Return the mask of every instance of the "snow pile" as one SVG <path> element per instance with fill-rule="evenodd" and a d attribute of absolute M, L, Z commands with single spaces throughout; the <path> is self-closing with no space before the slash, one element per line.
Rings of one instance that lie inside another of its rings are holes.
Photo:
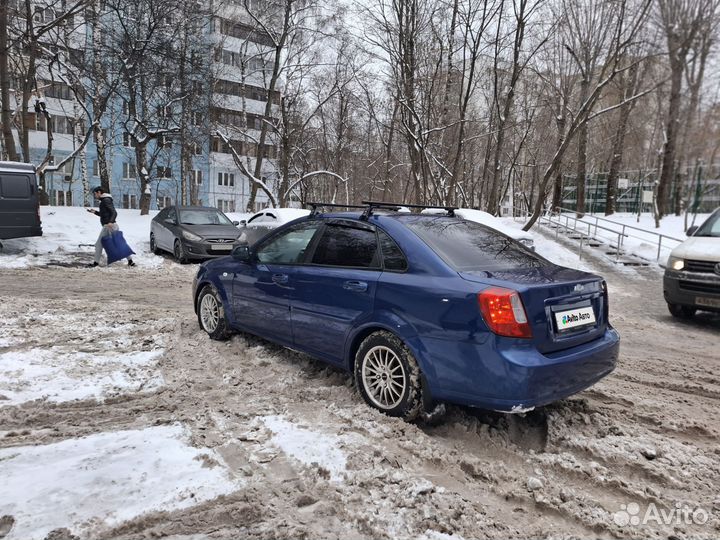
<path fill-rule="evenodd" d="M 85 208 L 41 206 L 41 215 L 43 236 L 3 240 L 4 247 L 0 252 L 0 268 L 23 268 L 33 266 L 43 266 L 49 263 L 62 263 L 93 262 L 94 246 L 101 228 L 99 217 L 87 212 Z M 127 242 L 136 253 L 134 260 L 139 266 L 152 267 L 161 265 L 164 259 L 149 252 L 150 222 L 158 211 L 151 211 L 149 215 L 141 216 L 139 210 L 118 209 L 117 222 Z"/>
<path fill-rule="evenodd" d="M 182 427 L 178 425 L 97 434 L 41 446 L 29 446 L 0 449 L 0 515 L 14 516 L 15 525 L 5 540 L 43 539 L 52 529 L 66 527 L 74 533 L 92 537 L 93 529 L 115 525 L 152 511 L 183 509 L 238 489 L 238 481 L 230 478 L 224 467 L 207 467 L 218 458 L 212 450 L 191 447 L 186 443 Z"/>
<path fill-rule="evenodd" d="M 25 351 L 12 351 L 0 355 L 0 406 L 15 405 L 38 399 L 45 399 L 56 402 L 93 398 L 98 399 L 124 392 L 153 390 L 163 385 L 163 378 L 155 366 L 155 360 L 163 354 L 164 350 L 142 351 L 126 354 L 113 353 L 100 355 L 81 352 L 64 352 L 58 348 L 44 349 L 33 348 Z"/>
<path fill-rule="evenodd" d="M 590 232 L 593 236 L 616 244 L 618 237 L 618 233 L 624 233 L 622 244 L 626 251 L 650 261 L 657 260 L 660 264 L 664 265 L 671 250 L 687 238 L 685 231 L 685 217 L 672 215 L 666 216 L 661 220 L 659 229 L 655 227 L 654 217 L 647 213 L 641 215 L 639 221 L 637 214 L 619 213 L 609 216 L 588 214 L 581 221 L 588 224 Z M 698 214 L 694 224 L 699 227 L 711 214 Z M 666 236 L 662 239 L 659 260 L 658 257 L 658 234 Z M 693 225 L 691 215 L 688 220 L 688 227 Z M 569 221 L 572 226 L 574 213 Z M 599 227 L 604 227 L 612 230 L 604 230 Z M 596 222 L 599 228 L 594 227 Z"/>
<path fill-rule="evenodd" d="M 596 272 L 596 269 L 586 261 L 580 260 L 579 254 L 568 249 L 553 240 L 535 232 L 533 235 L 535 250 L 541 256 L 558 265 L 590 272 Z M 525 221 L 517 221 L 512 218 L 499 218 L 504 224 L 510 228 L 522 229 Z"/>
<path fill-rule="evenodd" d="M 261 419 L 268 428 L 274 432 L 270 442 L 279 448 L 286 454 L 308 466 L 315 464 L 329 472 L 331 480 L 340 481 L 346 470 L 346 457 L 338 447 L 343 446 L 340 438 L 305 429 L 297 426 L 279 416 L 266 416 Z"/>

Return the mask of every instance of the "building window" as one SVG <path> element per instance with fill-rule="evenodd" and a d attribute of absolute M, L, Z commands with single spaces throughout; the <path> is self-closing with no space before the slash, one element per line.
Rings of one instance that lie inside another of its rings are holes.
<path fill-rule="evenodd" d="M 203 148 L 202 144 L 194 142 L 192 143 L 191 144 L 191 150 L 194 155 L 201 155 L 203 152 Z"/>
<path fill-rule="evenodd" d="M 224 213 L 228 213 L 235 212 L 235 200 L 229 200 L 217 199 L 217 208 Z"/>
<path fill-rule="evenodd" d="M 72 206 L 73 202 L 72 191 L 55 190 L 52 194 L 52 199 L 54 199 L 55 205 L 60 206 Z"/>
<path fill-rule="evenodd" d="M 98 160 L 93 160 L 92 163 L 92 176 L 97 177 L 99 177 L 99 165 Z"/>
<path fill-rule="evenodd" d="M 135 179 L 137 176 L 136 169 L 136 165 L 133 163 L 123 162 L 123 179 Z"/>
<path fill-rule="evenodd" d="M 158 209 L 162 209 L 172 205 L 172 201 L 171 197 L 167 196 L 162 196 L 157 198 L 157 205 Z"/>
<path fill-rule="evenodd" d="M 218 186 L 234 187 L 234 173 L 224 173 L 220 172 L 218 175 Z"/>
<path fill-rule="evenodd" d="M 124 131 L 123 136 L 123 146 L 127 147 L 134 148 L 137 146 L 136 140 L 132 137 L 130 133 Z"/>
<path fill-rule="evenodd" d="M 162 133 L 158 135 L 157 140 L 157 146 L 160 148 L 168 149 L 172 148 L 172 141 L 169 135 L 165 133 Z"/>
<path fill-rule="evenodd" d="M 157 178 L 171 178 L 172 176 L 172 171 L 170 167 L 158 166 L 157 169 Z"/>
<path fill-rule="evenodd" d="M 137 197 L 136 195 L 124 194 L 123 197 L 123 208 L 128 209 L 136 209 L 138 208 L 137 203 Z"/>
<path fill-rule="evenodd" d="M 202 185 L 202 179 L 203 175 L 201 170 L 191 170 L 191 176 L 193 184 L 197 186 Z"/>

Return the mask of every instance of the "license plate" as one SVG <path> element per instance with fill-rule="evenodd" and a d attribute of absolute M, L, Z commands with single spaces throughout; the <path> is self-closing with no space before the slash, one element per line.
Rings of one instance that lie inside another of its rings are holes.
<path fill-rule="evenodd" d="M 703 297 L 696 297 L 695 300 L 696 305 L 710 307 L 720 308 L 720 299 L 709 298 Z"/>
<path fill-rule="evenodd" d="M 216 251 L 228 251 L 232 250 L 233 245 L 231 244 L 214 244 L 210 246 L 211 250 Z"/>
<path fill-rule="evenodd" d="M 593 308 L 590 306 L 587 307 L 579 308 L 554 313 L 558 330 L 560 332 L 583 326 L 595 324 L 596 320 Z"/>

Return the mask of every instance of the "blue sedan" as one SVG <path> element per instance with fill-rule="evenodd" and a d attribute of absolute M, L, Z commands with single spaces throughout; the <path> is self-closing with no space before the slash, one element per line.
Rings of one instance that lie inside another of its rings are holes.
<path fill-rule="evenodd" d="M 606 282 L 596 275 L 557 266 L 498 231 L 454 216 L 399 213 L 369 206 L 364 212 L 314 213 L 275 230 L 251 246 L 236 246 L 231 256 L 203 263 L 193 283 L 194 304 L 200 325 L 213 339 L 226 339 L 234 331 L 245 331 L 303 352 L 353 373 L 359 393 L 370 406 L 410 421 L 442 402 L 519 413 L 570 396 L 594 384 L 614 369 L 619 351 L 619 335 L 609 323 Z"/>

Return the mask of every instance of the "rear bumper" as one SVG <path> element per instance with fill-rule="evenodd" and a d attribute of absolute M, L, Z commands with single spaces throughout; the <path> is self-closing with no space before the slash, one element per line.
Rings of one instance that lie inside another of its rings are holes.
<path fill-rule="evenodd" d="M 541 354 L 531 344 L 515 339 L 489 336 L 486 343 L 453 343 L 443 340 L 422 340 L 425 350 L 422 359 L 431 393 L 434 399 L 476 407 L 512 412 L 542 406 L 567 397 L 587 388 L 614 371 L 619 354 L 619 334 L 610 326 L 602 336 L 590 342 L 555 353 Z"/>
<path fill-rule="evenodd" d="M 667 303 L 694 307 L 703 310 L 720 312 L 720 276 L 711 273 L 681 272 L 666 270 L 663 279 L 663 287 L 664 297 Z"/>

